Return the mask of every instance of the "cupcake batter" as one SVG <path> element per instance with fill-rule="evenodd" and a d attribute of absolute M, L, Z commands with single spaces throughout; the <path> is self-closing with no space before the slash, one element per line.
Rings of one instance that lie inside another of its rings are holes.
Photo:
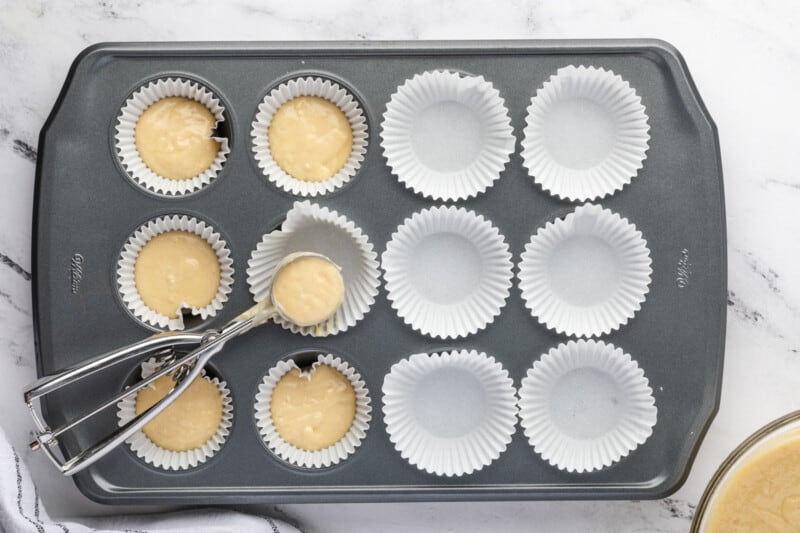
<path fill-rule="evenodd" d="M 143 431 L 152 442 L 164 449 L 178 452 L 198 448 L 207 442 L 216 432 L 222 420 L 223 410 L 223 401 L 218 387 L 203 377 L 198 377 L 181 395 L 154 419 L 144 426 Z M 171 376 L 162 376 L 154 381 L 149 387 L 145 387 L 137 393 L 135 411 L 137 416 L 165 397 L 176 386 Z"/>
<path fill-rule="evenodd" d="M 273 300 L 286 317 L 299 326 L 310 326 L 319 324 L 329 319 L 336 311 L 344 300 L 344 282 L 340 271 L 333 263 L 317 257 L 302 257 L 291 262 L 280 270 L 273 284 Z"/>
<path fill-rule="evenodd" d="M 170 231 L 155 236 L 144 245 L 137 258 L 134 269 L 135 284 L 144 304 L 154 311 L 170 318 L 177 318 L 180 308 L 185 305 L 201 308 L 210 304 L 219 289 L 220 281 L 220 265 L 216 254 L 210 244 L 198 235 L 184 231 Z"/>
<path fill-rule="evenodd" d="M 182 180 L 193 178 L 208 169 L 214 161 L 219 151 L 219 143 L 211 137 L 216 121 L 215 117 L 203 104 L 187 98 L 179 97 L 167 97 L 156 102 L 146 109 L 137 122 L 135 129 L 135 143 L 141 159 L 153 172 L 167 179 Z"/>
<path fill-rule="evenodd" d="M 730 533 L 743 532 L 779 532 L 800 531 L 800 430 L 795 430 L 780 438 L 762 451 L 757 451 L 738 468 L 725 483 L 713 506 L 705 531 Z"/>
<path fill-rule="evenodd" d="M 328 447 L 341 440 L 353 424 L 356 404 L 354 390 L 348 379 L 337 370 L 323 363 L 307 374 L 303 374 L 297 369 L 293 369 L 282 377 L 273 390 L 270 407 L 273 424 L 279 435 L 288 443 L 298 448 L 309 451 L 317 451 Z"/>
<path fill-rule="evenodd" d="M 353 141 L 352 130 L 345 114 L 334 104 L 323 98 L 311 96 L 299 96 L 282 105 L 274 115 L 269 126 L 268 137 L 271 155 L 280 168 L 292 177 L 304 181 L 317 182 L 329 179 L 343 167 L 350 157 Z"/>

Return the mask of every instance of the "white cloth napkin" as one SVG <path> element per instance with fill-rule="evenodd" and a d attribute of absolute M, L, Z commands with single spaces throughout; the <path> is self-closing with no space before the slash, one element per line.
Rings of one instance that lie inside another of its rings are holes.
<path fill-rule="evenodd" d="M 0 426 L 0 532 L 13 533 L 111 533 L 115 532 L 136 533 L 175 533 L 191 531 L 195 533 L 239 533 L 246 532 L 289 533 L 301 533 L 297 529 L 281 521 L 264 516 L 251 515 L 222 509 L 204 508 L 161 514 L 118 516 L 75 520 L 55 520 L 49 517 L 25 464 L 11 445 Z M 52 475 L 61 475 L 54 471 Z"/>

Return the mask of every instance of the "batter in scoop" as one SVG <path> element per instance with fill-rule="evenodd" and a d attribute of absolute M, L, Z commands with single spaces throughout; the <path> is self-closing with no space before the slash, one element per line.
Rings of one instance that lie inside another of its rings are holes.
<path fill-rule="evenodd" d="M 295 259 L 279 271 L 273 283 L 273 300 L 285 316 L 299 326 L 313 326 L 327 320 L 333 315 L 342 303 L 344 298 L 344 282 L 340 271 L 335 265 L 321 258 L 312 256 Z"/>

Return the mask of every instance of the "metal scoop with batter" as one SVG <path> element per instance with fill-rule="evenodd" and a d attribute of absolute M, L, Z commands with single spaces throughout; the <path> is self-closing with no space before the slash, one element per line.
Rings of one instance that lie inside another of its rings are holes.
<path fill-rule="evenodd" d="M 270 289 L 270 296 L 247 310 L 217 330 L 213 329 L 202 332 L 163 332 L 117 350 L 97 356 L 61 372 L 41 378 L 27 387 L 24 397 L 37 428 L 35 440 L 30 445 L 33 450 L 42 449 L 63 474 L 72 475 L 93 464 L 142 428 L 177 399 L 199 375 L 211 357 L 220 352 L 228 341 L 276 317 L 280 317 L 299 326 L 313 326 L 319 323 L 298 323 L 296 317 L 288 316 L 282 305 L 275 301 L 274 291 Z M 81 380 L 97 372 L 134 357 L 147 354 L 160 356 L 160 368 L 149 377 L 124 390 L 95 408 L 55 429 L 49 429 L 33 403 L 50 393 Z M 173 376 L 176 385 L 164 398 L 98 443 L 69 458 L 57 451 L 58 437 L 128 396 L 136 393 L 160 377 L 168 374 Z M 340 271 L 340 267 L 324 255 L 308 252 L 289 254 L 276 265 L 272 279 L 273 285 L 281 272 L 288 266 L 298 260 L 312 257 L 324 260 Z M 199 346 L 185 355 L 176 357 L 173 347 L 199 344 Z M 338 307 L 333 309 L 323 322 L 335 314 Z"/>

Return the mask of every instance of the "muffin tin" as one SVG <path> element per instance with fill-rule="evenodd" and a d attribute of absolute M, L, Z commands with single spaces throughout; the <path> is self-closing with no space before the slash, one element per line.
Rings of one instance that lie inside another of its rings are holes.
<path fill-rule="evenodd" d="M 726 242 L 721 170 L 716 129 L 676 49 L 655 39 L 622 41 L 522 41 L 508 42 L 105 44 L 90 47 L 77 58 L 40 137 L 34 216 L 34 307 L 38 373 L 50 373 L 153 333 L 127 310 L 117 291 L 116 266 L 123 245 L 137 227 L 162 215 L 187 215 L 210 224 L 226 241 L 233 259 L 233 285 L 228 299 L 214 317 L 188 320 L 189 329 L 218 327 L 252 304 L 246 273 L 248 260 L 264 234 L 278 228 L 294 202 L 304 200 L 274 185 L 262 172 L 252 150 L 251 127 L 264 96 L 287 80 L 308 76 L 331 80 L 354 96 L 366 116 L 369 139 L 363 161 L 354 176 L 338 189 L 310 200 L 347 217 L 364 231 L 380 256 L 398 227 L 414 213 L 445 204 L 472 211 L 492 222 L 504 237 L 516 266 L 532 234 L 580 206 L 550 195 L 530 177 L 522 158 L 522 135 L 531 98 L 561 67 L 586 65 L 614 71 L 635 89 L 647 111 L 650 140 L 644 166 L 624 189 L 595 202 L 634 223 L 646 240 L 652 262 L 652 278 L 645 301 L 633 320 L 599 339 L 629 353 L 648 378 L 659 414 L 651 436 L 633 452 L 607 468 L 581 473 L 559 470 L 538 456 L 517 423 L 507 449 L 488 465 L 468 475 L 444 478 L 406 463 L 389 438 L 382 410 L 382 385 L 392 366 L 415 353 L 482 352 L 504 366 L 516 388 L 541 355 L 570 339 L 542 326 L 525 306 L 516 277 L 505 305 L 484 330 L 454 339 L 426 337 L 403 322 L 389 302 L 384 279 L 374 305 L 358 323 L 335 335 L 315 339 L 270 323 L 228 344 L 207 370 L 229 384 L 235 413 L 226 443 L 206 462 L 189 470 L 164 471 L 144 462 L 125 444 L 74 478 L 82 493 L 97 501 L 109 503 L 176 503 L 659 498 L 676 490 L 685 478 L 700 441 L 718 406 L 723 355 L 726 305 Z M 458 202 L 439 202 L 408 189 L 390 172 L 378 133 L 391 95 L 414 75 L 439 70 L 484 77 L 504 98 L 517 144 L 501 176 L 484 193 Z M 211 90 L 222 102 L 230 153 L 216 178 L 197 192 L 177 197 L 145 190 L 130 180 L 114 149 L 114 129 L 120 109 L 136 90 L 154 80 L 171 77 L 194 80 Z M 270 452 L 258 433 L 254 402 L 264 375 L 284 358 L 308 361 L 319 353 L 341 358 L 361 375 L 372 398 L 372 418 L 363 441 L 351 456 L 331 467 L 314 469 L 293 466 Z M 47 397 L 42 409 L 49 424 L 57 425 L 124 388 L 141 370 L 131 361 Z M 98 440 L 116 425 L 116 414 L 111 409 L 60 440 L 70 454 Z"/>

